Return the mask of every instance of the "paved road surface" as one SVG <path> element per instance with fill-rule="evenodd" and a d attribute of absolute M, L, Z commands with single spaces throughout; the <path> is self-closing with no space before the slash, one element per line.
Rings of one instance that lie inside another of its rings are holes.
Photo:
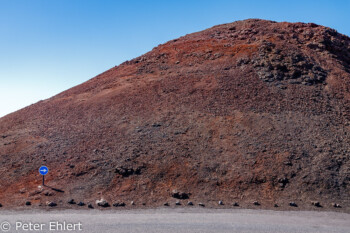
<path fill-rule="evenodd" d="M 4 220 L 11 224 L 10 232 L 69 232 L 102 233 L 122 232 L 129 233 L 139 232 L 146 233 L 164 233 L 168 232 L 175 233 L 204 233 L 211 232 L 218 233 L 222 232 L 265 233 L 350 233 L 350 214 L 326 212 L 275 211 L 259 210 L 246 210 L 238 209 L 234 210 L 214 209 L 201 209 L 197 208 L 189 209 L 163 209 L 139 210 L 121 210 L 115 211 L 81 210 L 49 211 L 45 212 L 41 211 L 27 211 L 23 212 L 5 211 L 0 211 L 0 232 L 8 229 L 8 225 Z M 66 220 L 66 230 L 60 230 Z"/>

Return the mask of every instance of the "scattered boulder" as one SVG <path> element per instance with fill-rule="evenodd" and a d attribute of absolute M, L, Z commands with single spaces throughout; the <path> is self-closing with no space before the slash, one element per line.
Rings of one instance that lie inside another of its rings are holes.
<path fill-rule="evenodd" d="M 224 205 L 223 201 L 220 200 L 218 203 L 220 205 Z"/>
<path fill-rule="evenodd" d="M 260 203 L 258 201 L 254 201 L 253 204 L 257 206 L 260 206 Z"/>
<path fill-rule="evenodd" d="M 0 202 L 0 208 L 3 207 L 3 206 Z"/>
<path fill-rule="evenodd" d="M 341 208 L 341 205 L 336 203 L 332 203 L 332 206 L 335 208 Z"/>
<path fill-rule="evenodd" d="M 105 207 L 103 208 L 108 207 L 110 206 L 108 202 L 106 200 L 102 199 L 100 200 L 96 200 L 96 204 L 101 207 Z"/>
<path fill-rule="evenodd" d="M 49 191 L 45 191 L 44 194 L 46 196 L 53 196 L 54 194 L 54 193 Z"/>
<path fill-rule="evenodd" d="M 176 201 L 175 205 L 181 205 L 180 201 Z"/>
<path fill-rule="evenodd" d="M 298 207 L 298 205 L 294 202 L 290 202 L 289 205 L 293 207 Z"/>
<path fill-rule="evenodd" d="M 169 203 L 167 202 L 162 205 L 166 206 L 169 206 Z"/>
<path fill-rule="evenodd" d="M 127 205 L 123 202 L 122 202 L 118 205 L 122 207 L 125 206 Z"/>
<path fill-rule="evenodd" d="M 160 123 L 155 123 L 151 125 L 153 126 L 152 127 L 158 128 L 156 127 L 161 127 L 163 125 Z"/>
<path fill-rule="evenodd" d="M 280 206 L 278 204 L 274 204 L 275 209 L 276 208 Z"/>
<path fill-rule="evenodd" d="M 84 206 L 86 204 L 84 202 L 80 202 L 76 205 L 80 206 Z"/>
<path fill-rule="evenodd" d="M 278 182 L 280 186 L 280 188 L 285 188 L 285 186 L 289 183 L 289 179 L 287 178 L 280 178 L 278 181 Z"/>
<path fill-rule="evenodd" d="M 46 205 L 50 207 L 54 207 L 58 205 L 54 202 L 47 201 L 46 204 Z"/>
<path fill-rule="evenodd" d="M 116 168 L 115 172 L 118 174 L 122 175 L 123 177 L 127 177 L 134 174 L 134 170 L 131 168 L 118 167 L 119 168 Z"/>
<path fill-rule="evenodd" d="M 93 205 L 92 204 L 88 204 L 88 208 L 93 209 L 94 209 Z"/>
<path fill-rule="evenodd" d="M 319 203 L 321 202 L 316 201 L 312 201 L 311 204 L 316 207 L 321 207 L 323 206 Z"/>
<path fill-rule="evenodd" d="M 141 174 L 141 170 L 145 167 L 143 166 L 141 166 L 136 168 L 135 169 L 133 168 L 117 167 L 115 170 L 115 173 L 122 175 L 122 177 L 127 177 L 133 175 L 139 175 Z"/>
<path fill-rule="evenodd" d="M 236 207 L 240 205 L 236 202 L 234 202 L 233 205 L 234 206 Z"/>
<path fill-rule="evenodd" d="M 75 204 L 77 203 L 73 200 L 75 199 L 71 199 L 66 203 L 71 204 Z"/>
<path fill-rule="evenodd" d="M 127 205 L 123 202 L 117 202 L 112 205 L 115 207 L 122 207 Z"/>
<path fill-rule="evenodd" d="M 190 193 L 180 192 L 176 190 L 174 190 L 173 189 L 172 194 L 171 196 L 174 198 L 179 199 L 188 199 L 190 195 Z"/>
<path fill-rule="evenodd" d="M 134 201 L 132 201 L 131 200 L 130 205 L 133 205 L 131 206 L 135 205 Z"/>
<path fill-rule="evenodd" d="M 285 160 L 284 165 L 288 166 L 292 166 L 293 165 L 291 161 L 286 161 Z"/>
<path fill-rule="evenodd" d="M 30 206 L 31 204 L 31 202 L 30 201 L 26 201 L 25 204 L 25 205 Z"/>
<path fill-rule="evenodd" d="M 190 201 L 188 201 L 187 204 L 189 206 L 193 206 L 193 203 Z"/>
<path fill-rule="evenodd" d="M 199 206 L 204 207 L 205 207 L 205 204 L 201 203 L 198 203 Z"/>

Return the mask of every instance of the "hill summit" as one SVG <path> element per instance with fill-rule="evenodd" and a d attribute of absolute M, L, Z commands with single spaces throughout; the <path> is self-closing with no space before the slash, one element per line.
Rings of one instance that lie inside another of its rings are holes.
<path fill-rule="evenodd" d="M 8 115 L 0 119 L 0 202 L 5 206 L 13 207 L 20 206 L 26 201 L 31 201 L 33 206 L 53 200 L 64 207 L 71 198 L 93 203 L 102 197 L 111 203 L 115 201 L 134 201 L 135 205 L 160 206 L 165 202 L 171 203 L 178 199 L 187 199 L 195 203 L 201 202 L 215 207 L 220 199 L 227 204 L 237 202 L 243 207 L 250 207 L 255 200 L 264 208 L 270 208 L 275 203 L 288 209 L 288 202 L 294 202 L 304 209 L 312 208 L 309 202 L 316 200 L 328 207 L 334 202 L 340 203 L 347 212 L 350 208 L 350 38 L 326 27 L 314 24 L 278 22 L 253 19 L 215 26 L 206 30 L 187 35 L 158 46 L 148 53 L 113 68 L 84 83 L 45 100 Z M 48 166 L 50 171 L 46 178 L 46 187 L 40 187 L 41 179 L 37 169 L 42 165 Z"/>

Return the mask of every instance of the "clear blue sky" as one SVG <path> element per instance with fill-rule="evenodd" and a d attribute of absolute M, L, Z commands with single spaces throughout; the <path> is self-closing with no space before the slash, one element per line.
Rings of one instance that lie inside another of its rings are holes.
<path fill-rule="evenodd" d="M 309 1 L 305 0 L 254 1 L 245 0 L 235 1 L 207 0 L 147 1 L 73 0 L 0 0 L 0 116 L 4 115 L 38 101 L 52 96 L 64 90 L 81 83 L 114 66 L 147 52 L 157 45 L 186 34 L 202 30 L 215 25 L 250 18 L 259 18 L 279 21 L 302 22 L 313 22 L 334 28 L 343 34 L 350 35 L 350 0 Z"/>

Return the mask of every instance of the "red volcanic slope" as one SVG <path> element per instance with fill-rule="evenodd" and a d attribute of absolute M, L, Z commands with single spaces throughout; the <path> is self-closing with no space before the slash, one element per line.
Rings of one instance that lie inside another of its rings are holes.
<path fill-rule="evenodd" d="M 262 208 L 270 208 L 275 202 L 284 207 L 292 200 L 304 209 L 313 208 L 309 202 L 316 199 L 327 209 L 332 202 L 340 203 L 345 211 L 350 211 L 350 71 L 350 39 L 332 29 L 314 24 L 276 22 L 252 19 L 217 26 L 170 41 L 139 57 L 111 69 L 86 82 L 49 99 L 37 103 L 0 119 L 0 203 L 10 208 L 22 205 L 28 199 L 35 205 L 53 200 L 64 207 L 70 198 L 87 202 L 93 202 L 102 196 L 110 202 L 134 200 L 137 206 L 144 202 L 147 206 L 160 206 L 166 201 L 175 201 L 170 193 L 175 189 L 188 194 L 190 200 L 213 206 L 221 199 L 226 203 L 239 202 L 244 207 L 250 207 L 253 200 L 260 201 Z M 51 169 L 46 184 L 65 192 L 58 192 L 47 187 L 40 188 L 41 178 L 38 174 L 38 169 L 43 163 Z"/>

